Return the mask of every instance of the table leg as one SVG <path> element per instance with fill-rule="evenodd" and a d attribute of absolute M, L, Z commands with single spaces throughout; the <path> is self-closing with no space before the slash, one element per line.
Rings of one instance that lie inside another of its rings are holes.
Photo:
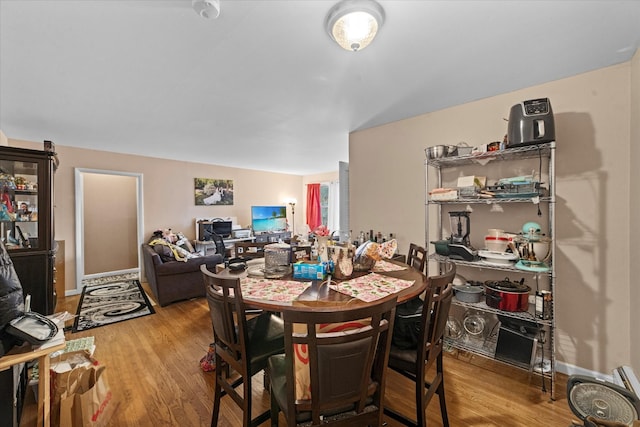
<path fill-rule="evenodd" d="M 50 425 L 50 358 L 48 354 L 38 357 L 39 376 L 38 391 L 38 416 L 37 418 L 38 426 L 49 427 Z"/>

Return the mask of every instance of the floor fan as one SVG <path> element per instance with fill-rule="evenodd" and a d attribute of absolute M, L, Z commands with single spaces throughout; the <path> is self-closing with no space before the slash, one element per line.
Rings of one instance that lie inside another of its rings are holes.
<path fill-rule="evenodd" d="M 609 382 L 581 375 L 573 375 L 568 378 L 567 385 L 567 397 L 570 408 L 575 415 L 579 417 L 585 427 L 593 427 L 608 426 L 613 427 L 636 426 L 640 425 L 640 399 L 631 391 L 625 388 Z M 580 426 L 574 422 L 573 426 Z"/>

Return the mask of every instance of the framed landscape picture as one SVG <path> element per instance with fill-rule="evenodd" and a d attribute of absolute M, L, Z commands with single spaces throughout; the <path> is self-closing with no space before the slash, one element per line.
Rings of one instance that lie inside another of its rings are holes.
<path fill-rule="evenodd" d="M 233 196 L 234 192 L 233 185 L 233 180 L 202 178 L 195 178 L 194 191 L 195 189 L 195 204 L 204 206 L 215 205 L 233 205 Z"/>

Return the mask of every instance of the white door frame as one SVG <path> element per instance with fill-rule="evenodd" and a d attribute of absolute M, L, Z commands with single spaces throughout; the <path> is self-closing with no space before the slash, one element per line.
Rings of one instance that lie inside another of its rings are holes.
<path fill-rule="evenodd" d="M 123 270 L 115 272 L 109 272 L 108 274 L 119 273 L 117 274 L 132 273 L 140 274 L 142 262 L 140 248 L 142 244 L 144 235 L 143 190 L 143 174 L 126 172 L 81 168 L 75 168 L 75 218 L 76 240 L 76 288 L 65 292 L 65 295 L 73 295 L 81 293 L 83 287 L 82 283 L 84 279 L 94 278 L 106 275 L 103 273 L 97 274 L 85 275 L 84 266 L 84 186 L 83 173 L 122 176 L 130 176 L 136 178 L 137 233 L 138 263 L 137 268 Z"/>

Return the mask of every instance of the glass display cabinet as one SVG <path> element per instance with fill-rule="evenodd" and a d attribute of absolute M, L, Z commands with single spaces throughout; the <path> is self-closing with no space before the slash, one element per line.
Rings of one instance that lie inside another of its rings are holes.
<path fill-rule="evenodd" d="M 53 178 L 57 160 L 52 142 L 45 141 L 43 150 L 37 150 L 0 146 L 0 237 L 8 251 L 20 280 L 24 295 L 31 295 L 31 310 L 47 315 L 54 312 L 56 301 L 54 281 L 54 266 L 55 256 L 53 218 Z"/>

